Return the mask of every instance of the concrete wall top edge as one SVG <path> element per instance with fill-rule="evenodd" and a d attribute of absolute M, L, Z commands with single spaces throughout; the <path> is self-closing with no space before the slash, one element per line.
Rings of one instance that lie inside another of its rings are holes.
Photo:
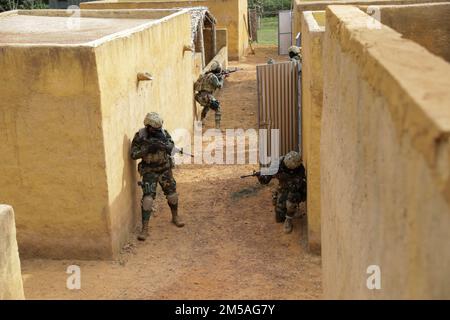
<path fill-rule="evenodd" d="M 324 32 L 325 30 L 325 26 L 321 26 L 314 15 L 316 13 L 320 13 L 324 15 L 326 11 L 322 10 L 320 11 L 304 11 L 303 13 L 304 19 L 310 32 Z"/>
<path fill-rule="evenodd" d="M 333 38 L 339 39 L 342 49 L 351 55 L 360 68 L 362 77 L 389 102 L 390 110 L 399 134 L 408 134 L 414 147 L 422 154 L 433 172 L 438 184 L 445 194 L 445 198 L 450 202 L 450 178 L 448 172 L 450 165 L 450 154 L 447 147 L 450 143 L 450 77 L 450 64 L 413 41 L 402 38 L 401 34 L 386 26 L 381 24 L 379 28 L 369 28 L 370 23 L 373 19 L 355 6 L 328 6 L 326 12 L 326 32 Z"/>
<path fill-rule="evenodd" d="M 343 52 L 348 52 L 360 69 L 360 76 L 367 81 L 370 86 L 388 100 L 391 114 L 399 134 L 407 134 L 410 138 L 413 145 L 423 156 L 432 171 L 441 190 L 445 195 L 445 199 L 450 203 L 450 179 L 448 171 L 450 167 L 450 104 L 450 64 L 441 58 L 434 55 L 423 47 L 413 41 L 402 38 L 401 34 L 390 28 L 381 24 L 379 28 L 369 28 L 370 23 L 373 19 L 355 6 L 340 6 L 328 6 L 326 13 L 326 32 L 332 38 L 339 39 Z"/>
<path fill-rule="evenodd" d="M 305 7 L 312 6 L 312 7 L 316 6 L 333 5 L 340 5 L 365 4 L 363 3 L 372 4 L 390 4 L 394 2 L 398 2 L 400 4 L 428 3 L 435 2 L 447 2 L 444 0 L 319 0 L 315 1 L 295 0 L 295 7 Z"/>
<path fill-rule="evenodd" d="M 52 39 L 44 34 L 39 39 L 34 41 L 28 37 L 24 38 L 23 42 L 19 41 L 9 41 L 5 37 L 0 43 L 0 47 L 66 47 L 70 48 L 87 47 L 96 47 L 106 42 L 121 38 L 126 37 L 167 21 L 179 15 L 188 14 L 189 10 L 180 8 L 181 9 L 129 9 L 97 10 L 85 9 L 79 10 L 80 19 L 92 19 L 96 21 L 109 20 L 117 27 L 108 33 L 99 33 L 98 37 L 93 36 L 77 40 L 76 29 L 64 39 Z M 7 19 L 15 18 L 19 16 L 36 17 L 36 19 L 47 18 L 70 18 L 73 13 L 63 10 L 17 10 L 0 13 L 0 22 L 4 21 L 8 23 Z M 13 39 L 19 38 L 22 35 L 16 34 Z M 69 39 L 72 35 L 75 39 Z M 64 21 L 67 29 L 67 22 Z M 122 22 L 123 26 L 119 27 Z M 87 20 L 82 20 L 83 23 Z"/>
<path fill-rule="evenodd" d="M 377 29 L 368 29 L 368 24 L 372 18 L 354 6 L 329 6 L 327 10 L 327 25 L 332 25 L 336 28 L 330 28 L 331 33 L 347 42 L 347 49 L 351 49 L 374 59 L 375 63 L 390 77 L 394 78 L 401 91 L 406 92 L 405 85 L 419 90 L 407 90 L 414 105 L 422 108 L 427 116 L 422 119 L 435 127 L 437 131 L 450 136 L 450 110 L 443 115 L 441 107 L 444 101 L 450 103 L 450 93 L 448 89 L 450 85 L 450 79 L 448 75 L 450 71 L 450 64 L 441 58 L 434 55 L 421 46 L 410 40 L 403 39 L 398 32 L 384 25 Z M 359 62 L 365 68 L 371 67 L 361 58 Z M 423 68 L 417 68 L 417 61 L 423 61 Z M 374 44 L 381 49 L 369 50 Z M 430 78 L 433 86 L 423 86 L 430 83 Z M 393 50 L 396 50 L 396 54 L 392 55 Z"/>
<path fill-rule="evenodd" d="M 442 1 L 430 3 L 429 2 L 421 3 L 398 4 L 382 4 L 378 6 L 381 8 L 406 8 L 423 7 L 427 8 L 428 7 L 436 7 L 449 6 L 450 4 L 450 0 L 446 1 L 442 0 Z M 367 6 L 365 5 L 358 5 L 359 8 L 364 8 Z"/>

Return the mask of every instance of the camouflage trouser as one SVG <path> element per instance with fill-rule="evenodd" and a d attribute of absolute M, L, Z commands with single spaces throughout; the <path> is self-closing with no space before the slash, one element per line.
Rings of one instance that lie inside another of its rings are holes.
<path fill-rule="evenodd" d="M 293 192 L 287 189 L 279 188 L 275 191 L 274 191 L 272 196 L 273 204 L 275 207 L 275 212 L 278 219 L 278 222 L 282 222 L 286 217 L 291 218 L 294 216 L 298 209 L 298 206 L 301 201 L 301 192 Z"/>
<path fill-rule="evenodd" d="M 201 114 L 201 118 L 202 122 L 205 118 L 210 108 L 211 109 L 215 111 L 215 119 L 216 123 L 220 123 L 221 117 L 221 111 L 220 104 L 219 106 L 217 101 L 217 100 L 212 94 L 205 91 L 200 91 L 202 92 L 198 92 L 195 96 L 195 99 L 199 104 L 203 106 L 203 109 Z M 213 105 L 218 105 L 217 108 Z"/>
<path fill-rule="evenodd" d="M 150 219 L 151 214 L 153 206 L 153 200 L 155 199 L 157 186 L 159 183 L 165 195 L 169 205 L 171 209 L 176 209 L 178 205 L 178 196 L 176 192 L 176 182 L 173 176 L 171 168 L 160 173 L 154 172 L 148 172 L 144 174 L 142 179 L 143 185 L 143 196 L 141 201 L 142 215 L 142 220 L 145 221 Z"/>

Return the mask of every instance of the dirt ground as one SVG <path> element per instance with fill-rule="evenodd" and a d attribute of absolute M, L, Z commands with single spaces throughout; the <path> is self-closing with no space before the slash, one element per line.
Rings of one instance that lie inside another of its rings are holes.
<path fill-rule="evenodd" d="M 187 225 L 179 230 L 170 223 L 170 211 L 162 195 L 158 196 L 157 204 L 158 214 L 151 220 L 149 237 L 145 243 L 132 240 L 124 248 L 118 261 L 22 260 L 26 299 L 318 299 L 322 295 L 320 257 L 308 253 L 303 249 L 304 219 L 294 219 L 294 232 L 288 236 L 283 233 L 282 224 L 275 223 L 271 198 L 271 189 L 276 185 L 273 181 L 269 186 L 260 186 L 255 178 L 239 179 L 240 175 L 250 173 L 257 165 L 184 165 L 174 169 L 180 196 L 180 213 Z M 222 128 L 257 128 L 256 64 L 266 62 L 269 56 L 281 61 L 287 58 L 276 56 L 276 48 L 258 47 L 255 56 L 251 55 L 239 62 L 230 63 L 231 67 L 237 66 L 244 69 L 228 78 L 222 91 L 218 96 L 222 106 Z M 81 290 L 68 290 L 66 286 L 68 265 L 78 265 L 81 269 Z M 205 128 L 211 128 L 214 124 L 214 114 L 210 113 Z"/>

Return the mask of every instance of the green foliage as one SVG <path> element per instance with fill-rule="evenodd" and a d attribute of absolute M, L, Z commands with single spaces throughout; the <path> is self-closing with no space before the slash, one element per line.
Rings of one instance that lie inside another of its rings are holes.
<path fill-rule="evenodd" d="M 258 31 L 258 43 L 260 44 L 273 45 L 277 45 L 278 41 L 278 19 L 275 15 L 275 17 L 263 17 L 261 20 L 261 27 Z"/>
<path fill-rule="evenodd" d="M 269 16 L 276 15 L 279 10 L 287 10 L 291 9 L 291 0 L 249 0 L 248 4 L 249 8 L 259 8 L 264 16 Z"/>
<path fill-rule="evenodd" d="M 48 5 L 43 1 L 45 0 L 0 0 L 0 12 L 5 11 L 21 9 L 44 9 L 48 8 Z"/>

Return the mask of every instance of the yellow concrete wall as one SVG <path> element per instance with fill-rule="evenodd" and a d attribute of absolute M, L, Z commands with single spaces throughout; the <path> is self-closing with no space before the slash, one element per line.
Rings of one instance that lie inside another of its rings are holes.
<path fill-rule="evenodd" d="M 133 227 L 139 213 L 138 204 L 139 191 L 136 185 L 136 163 L 129 159 L 129 143 L 134 134 L 142 125 L 144 114 L 151 111 L 161 112 L 167 129 L 186 128 L 191 131 L 194 111 L 192 84 L 193 53 L 183 51 L 183 46 L 190 43 L 190 14 L 179 12 L 140 30 L 111 37 L 85 45 L 42 45 L 0 46 L 0 82 L 7 85 L 1 86 L 0 117 L 0 154 L 2 183 L 0 187 L 0 201 L 12 204 L 16 210 L 19 247 L 23 257 L 37 257 L 95 259 L 115 257 Z M 154 75 L 154 81 L 138 84 L 136 76 L 140 71 L 148 71 Z M 112 11 L 102 10 L 88 13 L 98 17 L 115 15 Z M 165 41 L 176 34 L 175 41 Z"/>
<path fill-rule="evenodd" d="M 450 107 L 450 64 L 431 54 L 418 44 L 402 38 L 400 34 L 384 26 L 380 29 L 367 29 L 368 16 L 356 8 L 348 6 L 329 6 L 326 12 L 326 28 L 324 40 L 324 95 L 322 119 L 321 152 L 321 196 L 323 285 L 325 298 L 424 298 L 429 299 L 450 298 L 450 249 Z M 381 290 L 369 290 L 366 285 L 368 265 L 379 265 L 381 272 Z"/>
<path fill-rule="evenodd" d="M 302 151 L 304 163 L 306 168 L 308 188 L 307 200 L 308 244 L 310 250 L 314 252 L 320 252 L 321 233 L 320 232 L 321 225 L 320 218 L 320 144 L 323 86 L 322 53 L 322 42 L 325 29 L 323 25 L 325 18 L 325 11 L 319 11 L 315 12 L 305 11 L 302 17 L 302 124 Z"/>
<path fill-rule="evenodd" d="M 15 208 L 18 240 L 22 256 L 61 257 L 109 257 L 112 252 L 106 213 L 108 198 L 100 105 L 100 98 L 94 50 L 88 47 L 14 46 L 0 46 L 1 57 L 0 62 L 0 84 L 0 109 L 2 113 L 0 120 L 1 141 L 0 146 L 0 174 L 2 181 L 0 188 L 0 202 L 11 204 Z"/>
<path fill-rule="evenodd" d="M 20 300 L 24 299 L 23 283 L 22 278 L 18 247 L 16 239 L 16 232 L 13 207 L 5 205 L 0 205 L 0 300 Z"/>
<path fill-rule="evenodd" d="M 380 7 L 380 15 L 382 23 L 392 28 L 403 35 L 403 37 L 418 43 L 426 48 L 431 52 L 441 57 L 450 63 L 450 3 L 421 4 L 404 6 L 384 6 Z"/>
<path fill-rule="evenodd" d="M 104 43 L 95 48 L 100 90 L 102 119 L 109 203 L 109 214 L 111 218 L 111 232 L 113 243 L 124 243 L 140 217 L 140 189 L 136 184 L 136 162 L 131 160 L 129 156 L 131 140 L 137 130 L 143 127 L 143 120 L 146 113 L 152 111 L 158 112 L 163 118 L 165 128 L 172 132 L 176 129 L 185 129 L 192 133 L 193 129 L 193 95 L 191 73 L 193 62 L 193 54 L 188 51 L 183 52 L 183 46 L 191 44 L 190 14 L 184 13 L 132 35 Z M 148 72 L 155 78 L 151 81 L 137 82 L 137 72 Z"/>
<path fill-rule="evenodd" d="M 295 37 L 301 30 L 301 17 L 303 11 L 315 11 L 324 10 L 329 5 L 335 4 L 352 5 L 381 5 L 396 4 L 400 5 L 407 4 L 420 3 L 439 2 L 443 2 L 443 0 L 319 0 L 315 1 L 305 0 L 294 0 L 293 4 L 292 23 L 292 27 L 293 33 L 292 33 L 294 44 L 295 42 Z"/>
<path fill-rule="evenodd" d="M 130 1 L 97 1 L 81 3 L 80 5 L 82 9 L 132 9 L 153 8 L 157 9 L 164 8 L 177 8 L 184 7 L 207 6 L 216 19 L 218 28 L 227 28 L 228 32 L 228 54 L 230 59 L 235 60 L 240 58 L 245 55 L 248 47 L 248 36 L 245 28 L 243 15 L 247 16 L 247 0 L 205 0 L 183 1 L 154 1 L 142 0 Z"/>

